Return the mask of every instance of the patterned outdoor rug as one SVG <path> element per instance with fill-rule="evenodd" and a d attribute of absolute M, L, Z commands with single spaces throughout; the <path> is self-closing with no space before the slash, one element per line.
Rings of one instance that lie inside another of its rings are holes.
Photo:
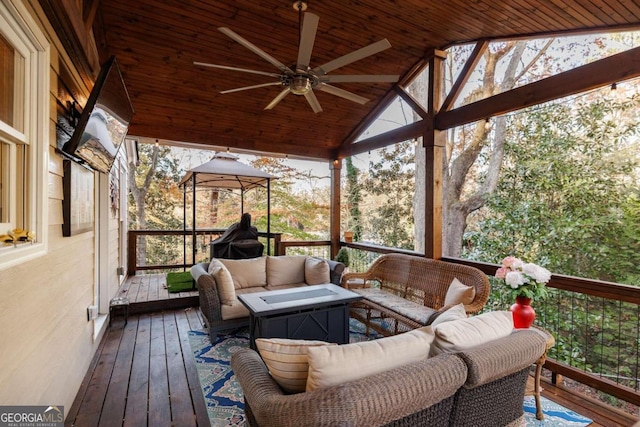
<path fill-rule="evenodd" d="M 544 420 L 537 420 L 535 417 L 536 409 L 534 396 L 526 396 L 524 400 L 524 406 L 526 425 L 527 427 L 542 426 L 571 426 L 580 427 L 590 425 L 592 420 L 582 416 L 558 404 L 541 396 L 541 403 L 543 408 Z"/>
<path fill-rule="evenodd" d="M 239 349 L 248 347 L 248 329 L 241 329 L 232 334 L 218 336 L 215 344 L 211 346 L 208 333 L 204 331 L 189 331 L 190 344 L 195 357 L 200 382 L 212 426 L 245 426 L 243 395 L 242 391 L 234 376 L 230 366 L 230 359 L 232 354 Z M 532 396 L 527 396 L 524 403 L 526 426 L 588 426 L 592 421 L 545 398 L 541 399 L 545 416 L 543 422 L 535 419 L 535 402 Z M 364 324 L 350 318 L 350 342 L 357 342 L 364 341 L 369 339 L 364 332 Z"/>

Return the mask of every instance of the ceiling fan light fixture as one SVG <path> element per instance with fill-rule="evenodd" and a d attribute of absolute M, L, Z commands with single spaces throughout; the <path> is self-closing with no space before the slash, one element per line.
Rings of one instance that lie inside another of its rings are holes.
<path fill-rule="evenodd" d="M 296 95 L 304 95 L 309 92 L 312 88 L 312 84 L 310 78 L 306 76 L 294 76 L 291 81 L 290 87 L 290 91 Z"/>
<path fill-rule="evenodd" d="M 292 6 L 295 11 L 299 11 L 303 12 L 307 10 L 307 1 L 302 0 L 298 0 L 293 2 Z"/>

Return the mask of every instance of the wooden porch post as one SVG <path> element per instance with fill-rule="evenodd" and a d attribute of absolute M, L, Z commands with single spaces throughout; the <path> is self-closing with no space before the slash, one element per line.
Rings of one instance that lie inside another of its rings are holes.
<path fill-rule="evenodd" d="M 442 207 L 443 197 L 443 165 L 446 136 L 445 131 L 436 130 L 434 124 L 434 118 L 442 104 L 444 77 L 443 69 L 446 52 L 434 50 L 430 56 L 429 63 L 428 88 L 428 125 L 423 136 L 423 144 L 425 148 L 426 163 L 425 180 L 425 256 L 429 258 L 438 259 L 442 258 L 442 219 L 443 211 Z"/>
<path fill-rule="evenodd" d="M 335 258 L 340 248 L 340 201 L 341 197 L 340 182 L 342 162 L 337 158 L 330 163 L 331 177 L 331 192 L 330 215 L 330 232 L 331 250 L 330 248 L 331 259 Z"/>

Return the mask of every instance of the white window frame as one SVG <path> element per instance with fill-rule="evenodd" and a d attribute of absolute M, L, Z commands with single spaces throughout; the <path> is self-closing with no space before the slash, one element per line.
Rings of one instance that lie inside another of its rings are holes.
<path fill-rule="evenodd" d="M 23 83 L 24 92 L 15 94 L 24 96 L 17 102 L 23 113 L 15 121 L 21 127 L 21 131 L 0 121 L 0 138 L 10 146 L 10 161 L 13 168 L 9 172 L 9 189 L 11 222 L 2 226 L 15 226 L 18 177 L 17 173 L 22 173 L 24 178 L 22 182 L 25 194 L 25 216 L 27 223 L 21 227 L 36 233 L 36 243 L 13 246 L 0 246 L 0 270 L 42 255 L 46 251 L 47 229 L 45 221 L 47 213 L 47 191 L 49 134 L 50 62 L 50 46 L 44 34 L 22 1 L 9 0 L 0 2 L 0 32 L 24 59 L 24 72 L 16 76 L 16 81 Z M 25 161 L 26 172 L 18 170 L 16 155 L 18 144 L 28 145 Z M 0 234 L 4 234 L 9 230 L 0 229 Z"/>

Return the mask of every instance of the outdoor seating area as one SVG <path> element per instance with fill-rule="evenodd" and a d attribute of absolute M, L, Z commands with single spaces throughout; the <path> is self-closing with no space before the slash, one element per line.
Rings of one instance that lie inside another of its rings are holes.
<path fill-rule="evenodd" d="M 150 423 L 165 419 L 184 426 L 210 426 L 202 393 L 199 389 L 197 369 L 188 338 L 190 331 L 207 331 L 205 318 L 199 307 L 174 309 L 160 308 L 155 312 L 139 314 L 138 304 L 145 305 L 147 293 L 156 305 L 164 300 L 150 294 L 157 294 L 156 286 L 161 287 L 165 274 L 135 276 L 127 280 L 126 286 L 132 293 L 132 313 L 127 322 L 121 317 L 114 318 L 112 326 L 102 342 L 83 383 L 87 386 L 80 389 L 65 425 L 84 425 L 89 422 L 95 425 L 121 417 L 129 423 Z M 394 405 L 406 407 L 398 396 L 405 396 L 400 385 L 394 389 L 400 394 L 390 394 L 386 384 L 402 384 L 396 377 L 400 374 L 411 383 L 430 384 L 426 377 L 414 378 L 416 370 L 407 368 L 408 364 L 368 378 L 356 380 L 346 388 L 350 393 L 374 390 L 387 391 L 381 395 L 372 393 L 366 397 L 369 401 L 382 402 L 381 407 L 393 412 L 399 411 Z M 541 395 L 556 401 L 593 420 L 590 427 L 632 426 L 632 422 L 604 407 L 600 408 L 564 388 L 553 384 L 543 376 L 541 380 Z M 243 368 L 238 368 L 238 376 L 247 377 L 248 366 L 255 368 L 250 370 L 252 379 L 262 376 L 266 382 L 255 382 L 256 389 L 249 387 L 247 393 L 251 394 L 261 387 L 267 387 L 272 396 L 284 404 L 300 409 L 300 399 L 307 402 L 308 416 L 318 416 L 317 412 L 312 412 L 313 401 L 301 395 L 287 395 L 269 376 L 258 354 L 247 349 L 241 352 L 235 364 L 248 364 Z M 261 399 L 248 406 L 247 417 L 255 417 L 255 412 L 265 402 Z M 356 418 L 362 415 L 360 406 L 339 409 Z M 445 365 L 427 360 L 415 363 L 421 366 L 428 365 L 433 371 Z M 169 294 L 164 296 L 166 304 L 185 299 L 180 294 Z M 445 359 L 457 358 L 456 366 L 464 371 L 470 367 L 457 356 L 448 355 Z M 121 382 L 111 382 L 112 374 L 119 378 L 129 378 L 129 387 L 120 387 Z M 318 390 L 308 396 L 328 398 L 329 392 Z M 175 395 L 181 384 L 190 392 Z M 500 353 L 497 347 L 485 350 L 476 349 L 477 353 L 488 351 Z M 159 351 L 161 342 L 163 347 L 172 349 L 171 354 Z M 434 405 L 423 408 L 425 414 L 435 410 Z M 143 392 L 151 386 L 155 390 L 153 395 Z M 483 365 L 478 365 L 478 369 L 498 369 Z M 427 398 L 433 401 L 438 393 L 432 393 Z M 532 362 L 537 368 L 536 362 L 544 361 L 542 357 Z M 355 389 L 351 388 L 356 384 L 367 386 Z M 154 339 L 153 350 L 150 344 L 150 338 Z M 445 377 L 436 377 L 435 383 Z M 530 383 L 536 378 L 529 375 Z M 135 410 L 146 407 L 148 411 Z M 530 368 L 527 373 L 536 374 Z M 190 396 L 185 402 L 184 396 Z"/>
<path fill-rule="evenodd" d="M 200 263 L 193 266 L 190 270 L 199 290 L 200 306 L 209 328 L 211 339 L 213 342 L 220 331 L 249 325 L 249 310 L 237 299 L 238 295 L 256 292 L 330 283 L 338 285 L 345 266 L 339 262 L 303 256 L 269 256 L 242 260 L 214 259 L 208 263 Z"/>
<path fill-rule="evenodd" d="M 251 350 L 239 350 L 232 358 L 232 367 L 244 392 L 247 420 L 250 426 L 350 425 L 365 426 L 418 426 L 441 425 L 498 426 L 512 425 L 522 419 L 524 390 L 530 366 L 545 352 L 545 339 L 534 331 L 525 330 L 512 332 L 509 325 L 502 337 L 477 346 L 467 347 L 459 343 L 449 352 L 427 358 L 431 341 L 441 339 L 430 330 L 417 330 L 371 342 L 354 343 L 341 346 L 322 346 L 312 341 L 306 351 L 309 368 L 305 391 L 295 394 L 286 393 L 279 385 L 272 366 L 266 366 L 259 354 Z M 279 364 L 285 364 L 303 343 L 295 340 L 287 350 L 285 339 L 279 342 L 282 358 Z"/>
<path fill-rule="evenodd" d="M 424 258 L 400 254 L 386 254 L 381 256 L 364 273 L 346 273 L 342 279 L 342 286 L 365 297 L 353 306 L 351 315 L 372 329 L 384 335 L 395 334 L 428 325 L 439 315 L 456 304 L 463 303 L 465 313 L 476 314 L 483 308 L 489 297 L 490 287 L 487 276 L 481 271 L 472 267 Z"/>
<path fill-rule="evenodd" d="M 576 416 L 575 427 L 640 427 L 640 266 L 636 263 L 640 238 L 640 121 L 640 0 L 389 2 L 209 0 L 205 2 L 1 0 L 0 13 L 0 290 L 3 294 L 0 407 L 52 411 L 66 427 L 147 426 L 159 427 L 339 425 L 368 426 L 533 426 L 543 418 Z"/>

